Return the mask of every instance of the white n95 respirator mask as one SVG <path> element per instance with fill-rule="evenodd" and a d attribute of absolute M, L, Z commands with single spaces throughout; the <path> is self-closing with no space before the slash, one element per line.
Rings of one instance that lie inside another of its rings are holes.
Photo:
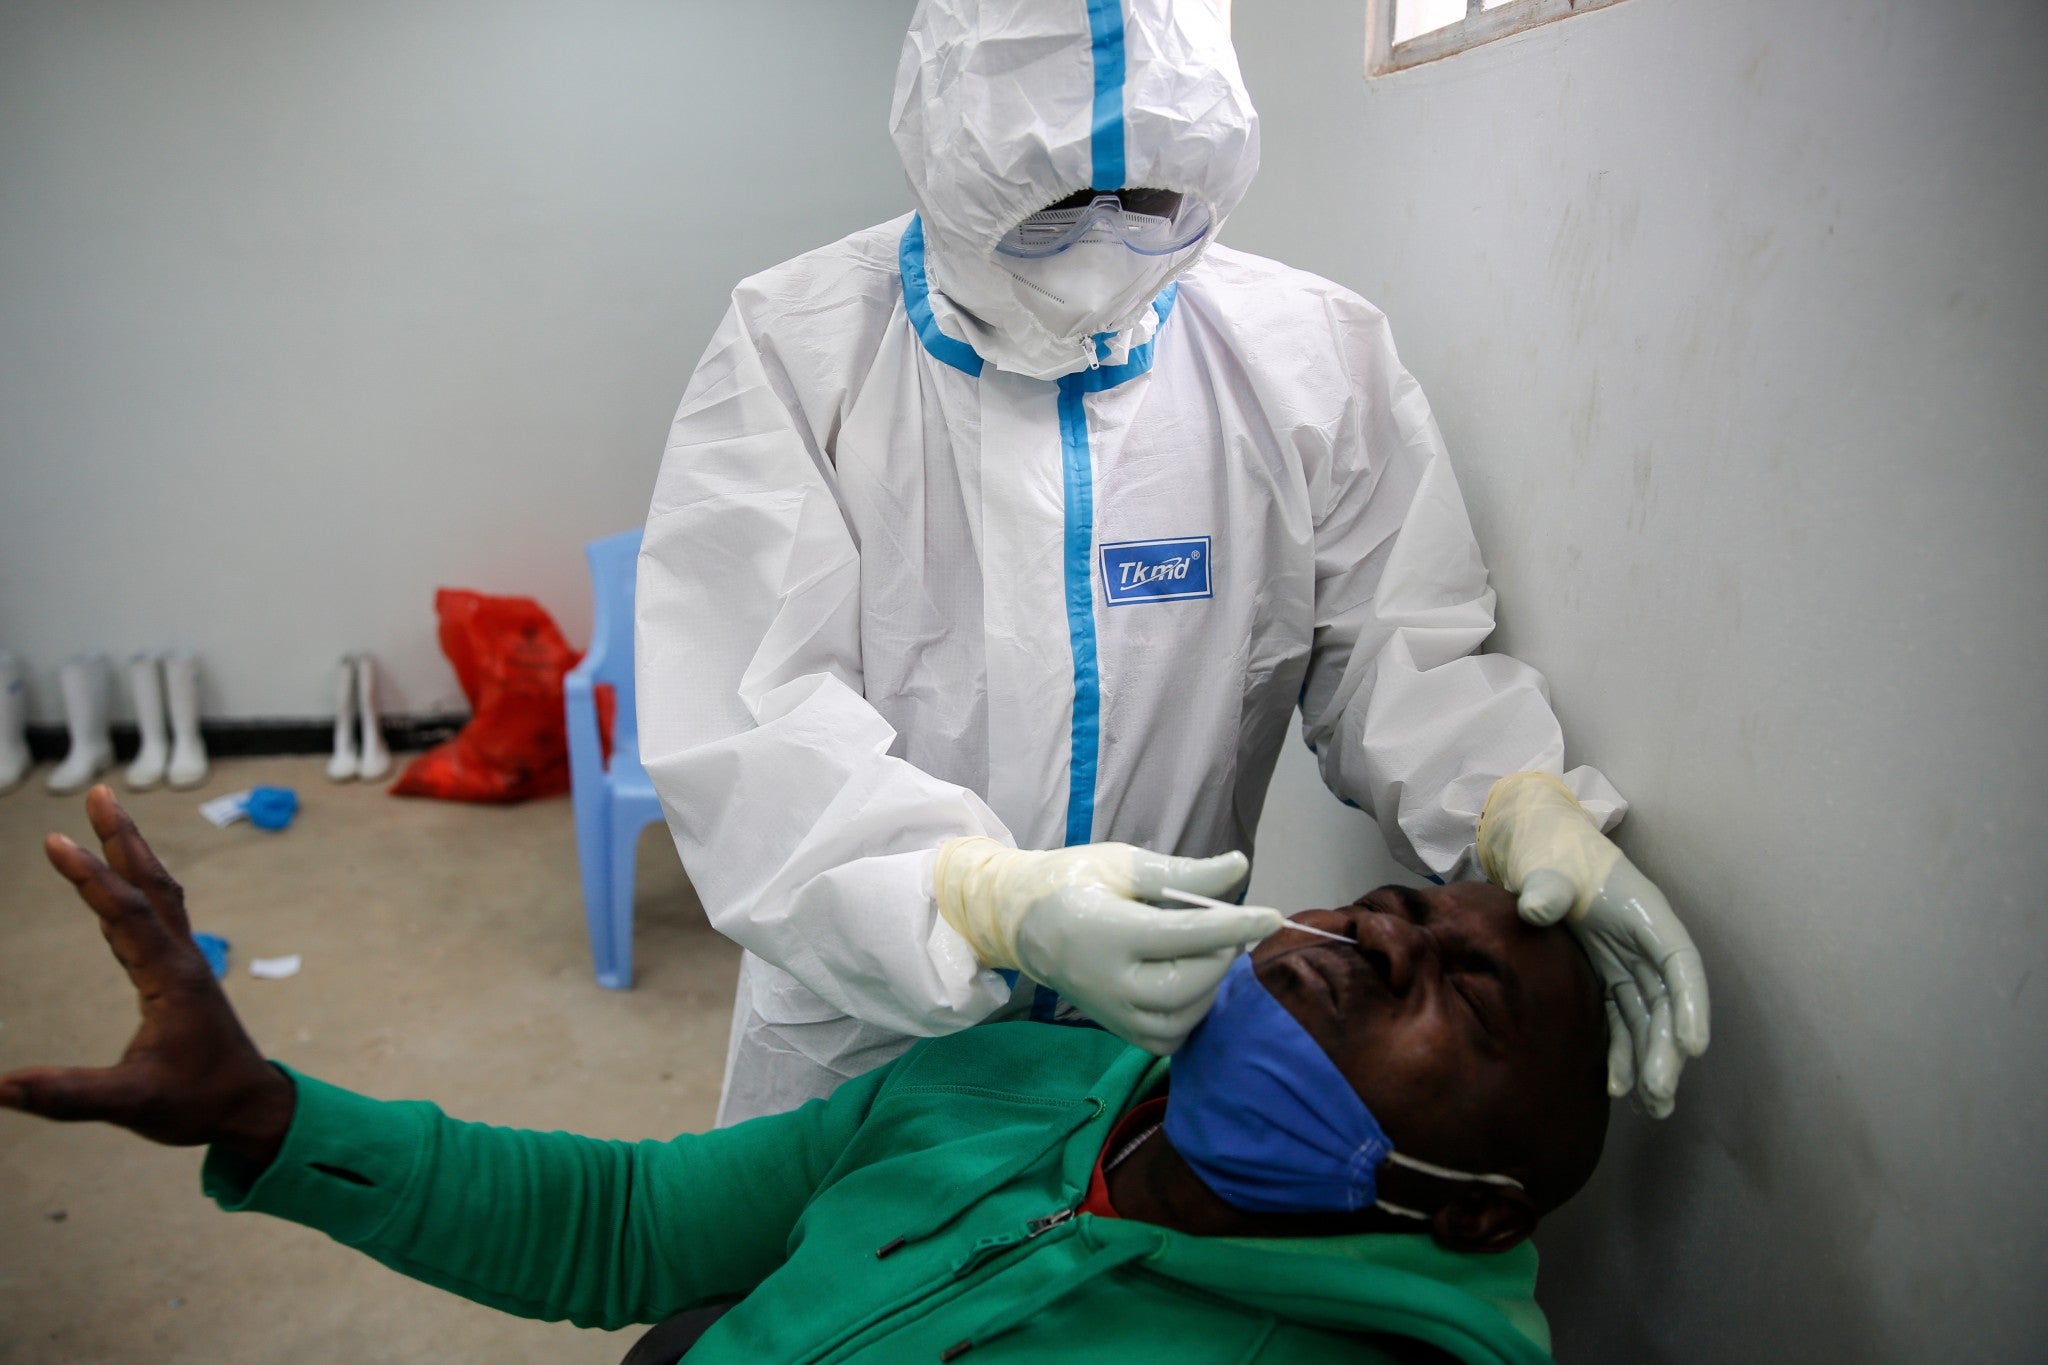
<path fill-rule="evenodd" d="M 1054 336 L 1067 339 L 1120 330 L 1147 306 L 1173 276 L 1179 255 L 1142 255 L 1116 240 L 1079 242 L 1053 255 L 1028 260 L 998 253 L 995 260 L 1012 279 L 1018 303 Z"/>

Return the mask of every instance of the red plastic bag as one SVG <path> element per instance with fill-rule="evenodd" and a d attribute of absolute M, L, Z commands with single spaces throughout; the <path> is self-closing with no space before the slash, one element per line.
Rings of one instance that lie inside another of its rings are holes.
<path fill-rule="evenodd" d="M 530 598 L 489 596 L 464 590 L 441 589 L 436 595 L 440 643 L 472 708 L 472 719 L 451 739 L 414 758 L 390 790 L 393 795 L 414 795 L 475 802 L 513 802 L 568 792 L 570 780 L 565 723 L 563 677 L 580 660 L 543 607 Z"/>

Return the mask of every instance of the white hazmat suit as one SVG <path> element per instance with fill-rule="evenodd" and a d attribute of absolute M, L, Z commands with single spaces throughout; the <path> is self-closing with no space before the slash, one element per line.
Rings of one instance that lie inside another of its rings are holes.
<path fill-rule="evenodd" d="M 1377 309 L 1338 285 L 1212 242 L 1258 165 L 1258 128 L 1221 20 L 1204 3 L 926 0 L 914 19 L 897 81 L 892 124 L 917 211 L 742 281 L 677 413 L 647 523 L 637 586 L 640 745 L 686 867 L 714 926 L 746 948 L 720 1122 L 789 1108 L 895 1055 L 911 1038 L 1059 1005 L 1044 989 L 987 968 L 934 907 L 933 860 L 942 841 L 976 834 L 1024 849 L 1113 840 L 1190 856 L 1250 848 L 1276 757 L 1297 708 L 1330 789 L 1371 813 L 1403 863 L 1444 878 L 1474 872 L 1474 829 L 1494 781 L 1523 769 L 1558 773 L 1603 829 L 1621 818 L 1623 800 L 1597 771 L 1563 768 L 1563 739 L 1536 671 L 1478 648 L 1494 627 L 1494 599 L 1439 432 Z M 1026 215 L 1087 187 L 1158 187 L 1200 197 L 1213 214 L 1204 240 L 1154 265 L 1135 302 L 1079 343 L 1047 327 L 995 242 Z"/>

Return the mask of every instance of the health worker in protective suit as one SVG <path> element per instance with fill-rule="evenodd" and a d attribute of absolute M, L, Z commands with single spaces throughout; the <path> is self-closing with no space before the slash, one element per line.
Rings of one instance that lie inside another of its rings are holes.
<path fill-rule="evenodd" d="M 1225 899 L 1239 888 L 1276 757 L 1297 706 L 1331 791 L 1369 812 L 1405 865 L 1443 879 L 1480 872 L 1518 895 L 1525 918 L 1570 921 L 1604 977 L 1611 1026 L 1610 1088 L 1668 1113 L 1683 1060 L 1706 1045 L 1709 1003 L 1697 952 L 1662 897 L 1605 836 L 1626 805 L 1598 771 L 1565 767 L 1562 735 L 1535 670 L 1479 648 L 1494 627 L 1494 598 L 1435 422 L 1374 307 L 1335 284 L 1214 243 L 1258 167 L 1258 127 L 1220 14 L 1205 0 L 924 0 L 904 45 L 890 117 L 916 210 L 741 282 L 677 412 L 646 526 L 636 588 L 639 744 L 687 870 L 714 926 L 745 947 L 720 1122 L 788 1109 L 890 1059 L 911 1040 L 1011 1016 L 1090 1020 L 1156 1053 L 1171 1053 L 1204 1015 L 1236 951 L 1279 927 L 1273 910 L 1178 903 L 1168 890 Z"/>

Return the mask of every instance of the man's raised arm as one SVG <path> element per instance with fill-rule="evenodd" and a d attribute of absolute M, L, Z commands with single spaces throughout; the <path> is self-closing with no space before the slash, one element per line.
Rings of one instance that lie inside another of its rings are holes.
<path fill-rule="evenodd" d="M 633 1144 L 456 1122 L 430 1104 L 372 1100 L 271 1065 L 252 1043 L 191 937 L 182 893 L 108 789 L 96 787 L 86 806 L 105 861 L 58 834 L 44 845 L 51 864 L 77 888 L 139 993 L 140 1026 L 117 1064 L 100 1068 L 35 1067 L 0 1076 L 0 1105 L 62 1121 L 104 1120 L 168 1145 L 209 1145 L 205 1187 L 225 1208 L 266 1212 L 311 1226 L 415 1278 L 512 1313 L 610 1328 L 659 1319 L 696 1304 L 742 1296 L 783 1261 L 795 1219 L 857 1128 L 880 1074 L 848 1084 L 830 1103 L 708 1135 Z"/>
<path fill-rule="evenodd" d="M 99 1120 L 125 1127 L 150 1140 L 172 1146 L 213 1145 L 259 1170 L 272 1162 L 291 1125 L 295 1098 L 290 1080 L 266 1062 L 243 1028 L 191 936 L 182 889 L 161 864 L 107 787 L 97 785 L 87 796 L 87 815 L 101 842 L 104 862 L 61 833 L 46 836 L 45 855 L 98 917 L 102 934 L 137 989 L 141 1023 L 117 1064 L 98 1068 L 35 1067 L 0 1076 L 0 1104 L 61 1121 Z"/>

